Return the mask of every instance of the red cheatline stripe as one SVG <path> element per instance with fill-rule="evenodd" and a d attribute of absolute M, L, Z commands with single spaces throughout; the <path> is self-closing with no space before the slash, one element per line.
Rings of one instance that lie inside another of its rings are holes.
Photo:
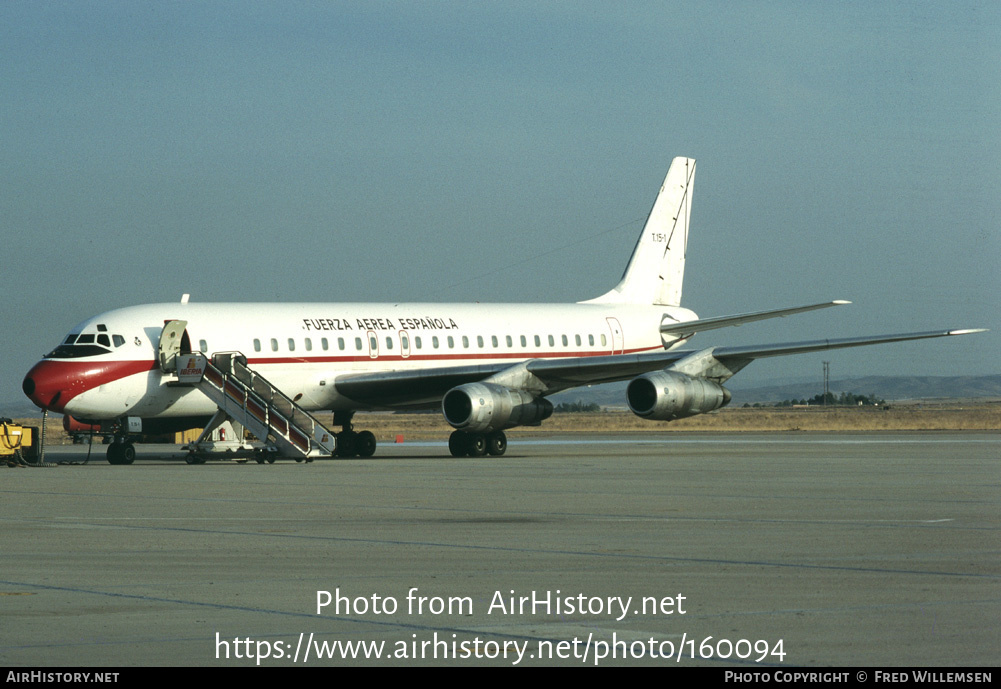
<path fill-rule="evenodd" d="M 28 374 L 36 386 L 31 398 L 37 405 L 61 412 L 67 402 L 83 392 L 120 379 L 154 370 L 159 366 L 153 360 L 101 361 L 76 361 L 47 359 L 37 363 Z M 464 350 L 460 352 L 445 354 L 417 354 L 412 347 L 408 358 L 397 354 L 380 356 L 374 359 L 366 352 L 353 355 L 336 356 L 255 358 L 248 362 L 253 365 L 338 363 L 395 362 L 460 362 L 465 361 L 550 359 L 603 356 L 610 355 L 609 350 L 595 351 L 560 351 L 530 350 L 515 352 L 476 351 Z M 215 369 L 207 367 L 204 376 L 217 387 L 222 387 L 222 380 Z M 624 350 L 623 355 L 662 350 L 660 346 Z"/>
<path fill-rule="evenodd" d="M 248 365 L 275 364 L 338 363 L 365 362 L 377 361 L 384 362 L 411 361 L 423 361 L 432 362 L 437 361 L 450 362 L 466 360 L 472 361 L 514 359 L 518 360 L 576 358 L 612 355 L 610 351 L 564 352 L 529 351 L 519 352 L 500 352 L 437 354 L 424 355 L 416 354 L 411 350 L 410 356 L 405 357 L 395 354 L 391 355 L 381 354 L 374 359 L 366 353 L 347 356 L 287 357 L 261 357 L 248 360 Z M 661 346 L 628 349 L 616 356 L 664 350 Z"/>

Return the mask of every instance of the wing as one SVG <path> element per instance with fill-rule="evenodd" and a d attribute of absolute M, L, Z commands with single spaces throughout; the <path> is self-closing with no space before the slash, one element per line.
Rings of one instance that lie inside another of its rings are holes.
<path fill-rule="evenodd" d="M 899 334 L 732 347 L 715 347 L 699 350 L 673 350 L 652 355 L 610 356 L 571 359 L 537 360 L 528 363 L 527 368 L 536 376 L 559 389 L 587 384 L 594 384 L 625 380 L 643 373 L 671 366 L 679 366 L 686 359 L 715 359 L 715 364 L 722 365 L 724 372 L 708 371 L 708 365 L 700 363 L 703 368 L 692 375 L 704 375 L 721 382 L 734 374 L 755 359 L 853 347 L 966 334 L 983 330 L 947 330 Z"/>
<path fill-rule="evenodd" d="M 489 365 L 448 366 L 417 370 L 389 371 L 340 376 L 333 382 L 338 393 L 364 406 L 375 407 L 425 407 L 437 403 L 453 387 L 467 383 L 481 381 L 511 366 L 509 362 Z"/>
<path fill-rule="evenodd" d="M 420 370 L 377 372 L 338 377 L 334 384 L 339 393 L 365 406 L 380 407 L 417 407 L 434 405 L 454 386 L 491 379 L 499 383 L 547 394 L 578 386 L 627 380 L 643 373 L 657 370 L 698 358 L 701 370 L 697 373 L 721 383 L 755 359 L 895 342 L 961 335 L 984 331 L 968 329 L 964 330 L 943 330 L 875 336 L 782 343 L 753 346 L 719 347 L 697 350 L 672 350 L 654 354 L 612 355 L 558 359 L 534 359 L 513 364 L 506 362 L 482 365 L 443 367 Z"/>

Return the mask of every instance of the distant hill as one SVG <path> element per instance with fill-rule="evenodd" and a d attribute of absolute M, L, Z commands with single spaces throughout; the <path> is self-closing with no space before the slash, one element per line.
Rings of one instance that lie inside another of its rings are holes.
<path fill-rule="evenodd" d="M 831 381 L 830 390 L 834 393 L 848 392 L 879 397 L 888 401 L 934 398 L 1001 398 L 1001 375 L 980 376 L 873 376 Z M 733 398 L 730 406 L 740 406 L 746 403 L 776 403 L 784 400 L 810 398 L 823 392 L 821 381 L 807 382 L 790 382 L 742 389 L 739 384 L 726 386 L 731 390 Z M 582 401 L 587 403 L 595 402 L 605 407 L 626 408 L 626 383 L 616 383 L 577 389 L 553 395 L 550 399 L 554 403 Z"/>
<path fill-rule="evenodd" d="M 872 376 L 831 381 L 829 387 L 832 393 L 848 392 L 865 395 L 872 395 L 890 401 L 935 398 L 1001 398 L 1001 375 L 983 376 Z M 731 405 L 741 406 L 745 403 L 772 403 L 790 399 L 810 398 L 823 392 L 822 385 L 819 381 L 810 383 L 793 383 L 734 390 Z"/>
<path fill-rule="evenodd" d="M 6 403 L 0 404 L 0 417 L 9 418 L 19 418 L 41 416 L 41 411 L 26 399 L 23 403 L 16 401 L 11 401 Z"/>

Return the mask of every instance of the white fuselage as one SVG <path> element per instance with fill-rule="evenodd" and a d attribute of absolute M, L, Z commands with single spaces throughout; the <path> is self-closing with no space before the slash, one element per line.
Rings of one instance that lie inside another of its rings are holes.
<path fill-rule="evenodd" d="M 227 303 L 171 303 L 138 306 L 109 311 L 74 327 L 66 341 L 85 339 L 92 350 L 108 350 L 87 356 L 74 352 L 72 343 L 63 355 L 48 356 L 27 374 L 35 389 L 29 396 L 40 406 L 88 421 L 134 416 L 146 418 L 210 415 L 216 408 L 199 389 L 174 385 L 174 376 L 162 373 L 157 360 L 159 339 L 165 321 L 187 320 L 187 344 L 191 351 L 243 353 L 249 365 L 308 410 L 354 410 L 366 407 L 337 393 L 334 382 L 339 376 L 370 372 L 409 370 L 536 359 L 616 355 L 665 350 L 685 340 L 660 334 L 661 322 L 696 320 L 695 313 L 680 307 L 597 304 L 428 304 L 306 303 L 284 304 Z"/>

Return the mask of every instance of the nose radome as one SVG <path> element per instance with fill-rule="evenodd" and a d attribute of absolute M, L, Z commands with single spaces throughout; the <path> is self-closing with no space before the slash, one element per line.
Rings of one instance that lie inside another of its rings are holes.
<path fill-rule="evenodd" d="M 35 405 L 44 410 L 60 412 L 64 409 L 63 391 L 69 382 L 65 371 L 61 371 L 58 362 L 40 361 L 29 371 L 22 383 L 22 389 L 25 394 Z"/>

